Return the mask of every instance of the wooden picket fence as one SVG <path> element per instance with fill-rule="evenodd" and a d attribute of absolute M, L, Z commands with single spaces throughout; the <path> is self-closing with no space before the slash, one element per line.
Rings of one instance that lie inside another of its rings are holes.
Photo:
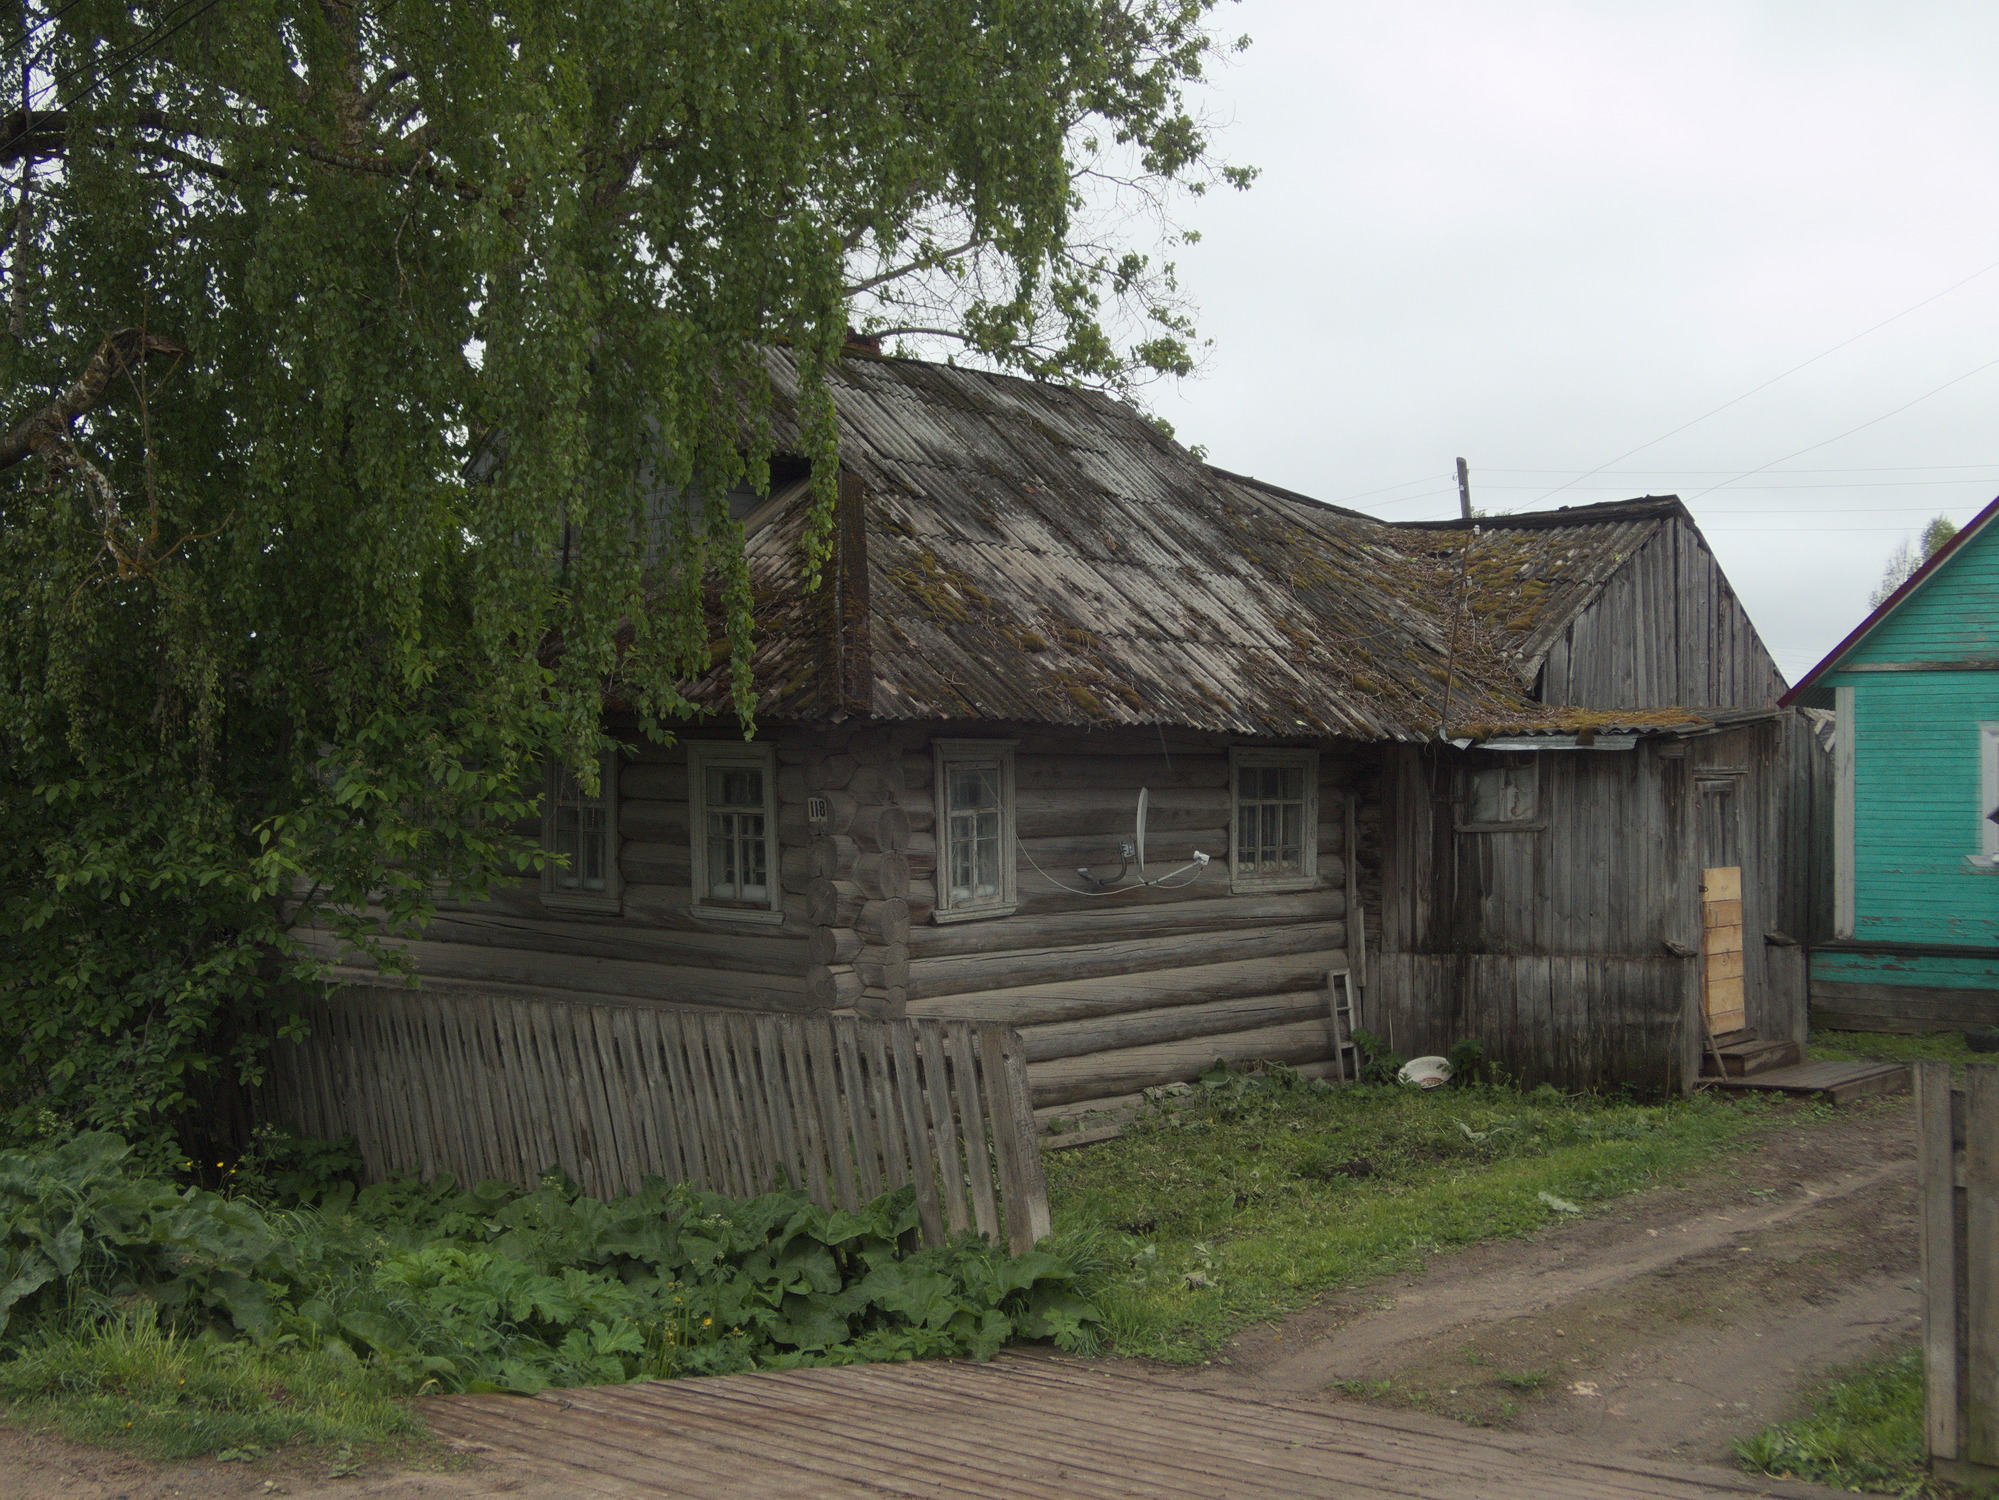
<path fill-rule="evenodd" d="M 307 1007 L 308 1038 L 276 1047 L 258 1111 L 325 1139 L 353 1134 L 371 1180 L 402 1173 L 531 1184 L 558 1167 L 593 1196 L 611 1196 L 652 1176 L 743 1197 L 789 1183 L 826 1208 L 854 1209 L 883 1192 L 913 1183 L 924 1241 L 933 1245 L 971 1227 L 1021 1253 L 1049 1230 L 1046 1195 L 1019 1034 L 997 1024 L 726 1011 L 636 1003 L 570 1003 L 492 994 L 340 986 Z"/>
<path fill-rule="evenodd" d="M 1927 1444 L 1938 1471 L 1990 1478 L 1999 1473 L 1999 1065 L 1968 1064 L 1964 1087 L 1953 1087 L 1949 1062 L 1915 1063 Z"/>

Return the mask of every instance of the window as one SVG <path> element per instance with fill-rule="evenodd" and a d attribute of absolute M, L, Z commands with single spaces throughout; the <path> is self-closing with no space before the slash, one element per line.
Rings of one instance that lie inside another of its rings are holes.
<path fill-rule="evenodd" d="M 1237 748 L 1230 753 L 1233 788 L 1231 889 L 1235 891 L 1300 889 L 1317 884 L 1317 751 L 1311 751 Z"/>
<path fill-rule="evenodd" d="M 1987 872 L 1999 871 L 1999 723 L 1987 722 L 1978 724 L 1979 744 L 1980 797 L 1977 812 L 1977 852 L 1966 861 L 1975 869 Z"/>
<path fill-rule="evenodd" d="M 543 845 L 563 860 L 543 868 L 543 905 L 559 909 L 616 913 L 621 909 L 621 885 L 617 865 L 616 806 L 617 756 L 606 754 L 599 766 L 599 791 L 591 796 L 566 766 L 551 761 L 544 796 Z"/>
<path fill-rule="evenodd" d="M 933 742 L 939 842 L 938 898 L 933 920 L 948 921 L 1007 914 L 1016 906 L 1014 828 L 1013 741 L 939 741 Z"/>
<path fill-rule="evenodd" d="M 1464 796 L 1457 832 L 1513 832 L 1536 831 L 1546 827 L 1539 810 L 1539 752 L 1500 753 L 1492 763 L 1477 765 L 1465 773 Z"/>
<path fill-rule="evenodd" d="M 775 781 L 771 747 L 745 744 L 689 745 L 691 863 L 695 913 L 708 917 L 764 922 L 782 921 L 774 797 Z"/>

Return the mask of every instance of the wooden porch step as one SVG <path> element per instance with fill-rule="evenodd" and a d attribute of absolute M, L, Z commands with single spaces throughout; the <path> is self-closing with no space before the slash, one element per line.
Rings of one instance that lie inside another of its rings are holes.
<path fill-rule="evenodd" d="M 1810 1062 L 1748 1075 L 1700 1079 L 1702 1086 L 1726 1090 L 1773 1092 L 1796 1097 L 1817 1097 L 1836 1105 L 1869 1096 L 1905 1092 L 1910 1088 L 1909 1070 L 1903 1065 L 1873 1062 Z"/>
<path fill-rule="evenodd" d="M 1804 1061 L 1803 1049 L 1796 1042 L 1755 1039 L 1720 1044 L 1702 1057 L 1702 1071 L 1705 1076 L 1716 1076 L 1716 1056 L 1718 1052 L 1723 1076 L 1740 1077 L 1770 1072 L 1799 1065 Z"/>

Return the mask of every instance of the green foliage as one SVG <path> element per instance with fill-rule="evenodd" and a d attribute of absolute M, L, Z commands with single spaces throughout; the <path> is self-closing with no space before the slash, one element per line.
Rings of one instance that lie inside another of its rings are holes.
<path fill-rule="evenodd" d="M 1849 1032 L 1821 1030 L 1811 1033 L 1807 1053 L 1813 1060 L 1840 1061 L 1881 1061 L 1886 1062 L 1947 1061 L 1960 1066 L 1969 1061 L 1989 1060 L 1991 1055 L 1974 1053 L 1966 1043 L 1962 1030 L 1921 1033 Z"/>
<path fill-rule="evenodd" d="M 1916 545 L 1905 540 L 1891 555 L 1882 579 L 1870 596 L 1870 607 L 1879 607 L 1929 559 L 1957 534 L 1959 527 L 1945 515 L 1937 515 L 1926 524 Z"/>
<path fill-rule="evenodd" d="M 1914 1497 L 1940 1493 L 1930 1484 L 1923 1432 L 1923 1376 L 1920 1351 L 1913 1350 L 1882 1359 L 1864 1361 L 1841 1372 L 1813 1394 L 1809 1413 L 1795 1421 L 1775 1426 L 1735 1444 L 1738 1455 L 1746 1467 L 1774 1476 L 1809 1480 L 1837 1488 Z"/>
<path fill-rule="evenodd" d="M 0 27 L 6 112 L 32 87 L 38 151 L 4 179 L 9 333 L 0 336 L 0 432 L 45 413 L 30 451 L 0 447 L 0 1131 L 22 1138 L 37 1110 L 150 1137 L 216 1078 L 248 1073 L 316 967 L 293 936 L 307 922 L 364 943 L 369 905 L 395 931 L 422 925 L 440 889 L 471 896 L 540 867 L 535 817 L 543 758 L 556 754 L 594 785 L 606 693 L 654 734 L 696 710 L 683 688 L 705 679 L 705 709 L 749 715 L 753 601 L 726 490 L 766 485 L 773 453 L 809 463 L 829 500 L 835 444 L 825 377 L 852 314 L 885 329 L 922 301 L 924 323 L 986 364 L 1117 385 L 1142 368 L 1184 369 L 1187 328 L 1155 266 L 1079 227 L 1082 173 L 1122 173 L 1147 194 L 1245 177 L 1216 167 L 1184 96 L 1218 46 L 1204 27 L 1214 0 L 707 0 L 582 0 L 562 7 L 372 0 L 336 5 L 33 0 Z M 765 351 L 781 341 L 801 372 L 776 384 Z M 1122 343 L 1110 329 L 1120 300 L 1146 325 Z M 823 506 L 806 573 L 827 539 Z"/>
<path fill-rule="evenodd" d="M 24 1360 L 79 1319 L 102 1330 L 88 1355 L 48 1353 L 49 1368 L 98 1370 L 123 1339 L 155 1336 L 114 1321 L 149 1308 L 181 1336 L 211 1330 L 268 1352 L 288 1347 L 366 1374 L 357 1391 L 508 1390 L 801 1365 L 952 1356 L 989 1357 L 1011 1338 L 1051 1338 L 1068 1348 L 1089 1348 L 1098 1316 L 1069 1260 L 1045 1248 L 1012 1258 L 969 1236 L 947 1247 L 905 1251 L 916 1213 L 906 1189 L 853 1214 L 822 1210 L 790 1190 L 741 1201 L 658 1183 L 610 1202 L 588 1199 L 558 1179 L 525 1193 L 491 1182 L 462 1191 L 448 1178 L 326 1191 L 318 1207 L 285 1213 L 134 1172 L 122 1141 L 97 1133 L 40 1153 L 0 1153 L 0 1348 Z M 53 1392 L 57 1377 L 30 1364 L 18 1379 Z"/>
<path fill-rule="evenodd" d="M 1299 1308 L 1327 1291 L 1359 1285 L 1408 1268 L 1429 1252 L 1534 1230 L 1567 1215 L 1547 1199 L 1584 1210 L 1712 1157 L 1768 1119 L 1767 1105 L 1697 1095 L 1654 1106 L 1540 1089 L 1527 1093 L 1481 1085 L 1427 1091 L 1396 1085 L 1289 1087 L 1275 1081 L 1194 1092 L 1140 1118 L 1119 1140 L 1047 1156 L 1054 1224 L 1066 1234 L 1092 1227 L 1104 1235 L 1095 1250 L 1108 1261 L 1095 1301 L 1118 1353 L 1180 1361 L 1206 1359 L 1235 1331 Z"/>
<path fill-rule="evenodd" d="M 211 1453 L 246 1456 L 292 1444 L 363 1443 L 392 1446 L 421 1439 L 421 1424 L 384 1378 L 327 1349 L 306 1349 L 290 1338 L 257 1343 L 204 1331 L 188 1335 L 164 1328 L 150 1307 L 51 1320 L 21 1339 L 0 1364 L 0 1396 L 13 1420 L 46 1421 L 74 1440 L 139 1449 L 156 1459 L 187 1459 Z"/>
<path fill-rule="evenodd" d="M 1390 1049 L 1385 1040 L 1366 1028 L 1354 1028 L 1352 1040 L 1360 1056 L 1362 1081 L 1377 1084 L 1394 1084 L 1408 1060 Z"/>
<path fill-rule="evenodd" d="M 1482 1043 L 1474 1039 L 1461 1039 L 1450 1046 L 1447 1055 L 1447 1062 L 1451 1071 L 1452 1082 L 1461 1086 L 1479 1080 L 1488 1068 L 1486 1049 Z"/>
<path fill-rule="evenodd" d="M 252 1128 L 250 1144 L 236 1162 L 229 1185 L 231 1192 L 277 1207 L 316 1205 L 331 1193 L 352 1184 L 363 1163 L 352 1136 L 333 1142 L 306 1136 L 291 1127 L 267 1122 Z"/>

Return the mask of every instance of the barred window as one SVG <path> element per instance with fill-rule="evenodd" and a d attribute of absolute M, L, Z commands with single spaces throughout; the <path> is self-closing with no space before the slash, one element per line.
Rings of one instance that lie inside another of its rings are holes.
<path fill-rule="evenodd" d="M 1317 752 L 1309 750 L 1269 750 L 1238 747 L 1231 755 L 1233 848 L 1230 886 L 1235 890 L 1262 890 L 1304 886 L 1315 882 L 1317 842 L 1316 811 Z"/>

